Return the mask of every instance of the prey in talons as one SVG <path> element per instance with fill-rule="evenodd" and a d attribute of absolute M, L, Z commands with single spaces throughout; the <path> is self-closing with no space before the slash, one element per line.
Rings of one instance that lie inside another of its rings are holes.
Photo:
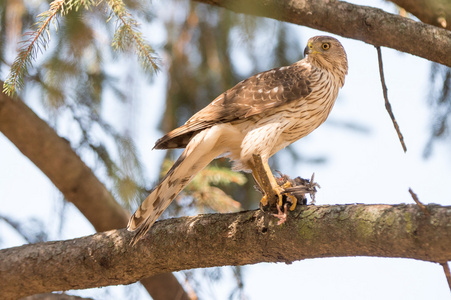
<path fill-rule="evenodd" d="M 292 179 L 287 175 L 278 172 L 279 177 L 274 177 L 269 168 L 260 163 L 261 159 L 256 155 L 254 157 L 254 164 L 253 175 L 257 183 L 256 188 L 259 192 L 263 194 L 260 205 L 261 209 L 271 211 L 273 216 L 279 219 L 277 225 L 281 225 L 287 221 L 288 210 L 293 211 L 297 205 L 306 205 L 307 201 L 306 194 L 309 194 L 312 200 L 310 204 L 314 204 L 317 188 L 320 188 L 319 184 L 314 181 L 314 173 L 310 180 L 299 177 Z M 278 213 L 274 213 L 276 209 Z"/>

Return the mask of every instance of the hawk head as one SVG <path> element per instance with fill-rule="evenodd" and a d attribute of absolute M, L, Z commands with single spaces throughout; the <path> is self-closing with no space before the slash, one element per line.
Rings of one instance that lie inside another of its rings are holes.
<path fill-rule="evenodd" d="M 341 75 L 344 83 L 344 77 L 347 73 L 348 69 L 347 58 L 346 52 L 340 42 L 336 39 L 332 37 L 328 36 L 316 36 L 309 39 L 306 47 L 304 51 L 304 55 L 311 64 L 315 66 Z"/>

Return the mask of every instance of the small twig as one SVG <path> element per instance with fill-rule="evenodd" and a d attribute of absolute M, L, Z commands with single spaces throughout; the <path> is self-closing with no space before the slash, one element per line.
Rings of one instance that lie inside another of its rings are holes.
<path fill-rule="evenodd" d="M 425 215 L 430 216 L 430 214 L 426 207 L 419 201 L 418 197 L 413 191 L 410 187 L 409 189 L 409 192 L 411 195 L 413 199 L 420 208 L 424 213 Z"/>
<path fill-rule="evenodd" d="M 451 276 L 450 269 L 448 263 L 449 262 L 443 262 L 445 263 L 440 263 L 442 266 L 444 270 L 445 275 L 451 292 Z"/>
<path fill-rule="evenodd" d="M 398 135 L 398 137 L 403 148 L 404 152 L 408 151 L 407 150 L 402 133 L 401 132 L 399 127 L 392 110 L 391 105 L 388 99 L 388 91 L 385 82 L 384 74 L 383 69 L 382 57 L 381 50 L 379 46 L 376 46 L 378 57 L 379 64 L 379 68 L 384 99 L 385 99 L 385 106 L 388 113 L 392 121 L 396 131 Z"/>

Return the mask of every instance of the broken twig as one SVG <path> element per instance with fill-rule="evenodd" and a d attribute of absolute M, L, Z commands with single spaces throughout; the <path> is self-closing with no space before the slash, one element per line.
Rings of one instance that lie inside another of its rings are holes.
<path fill-rule="evenodd" d="M 445 275 L 451 292 L 451 276 L 450 269 L 448 263 L 449 262 L 443 262 L 445 263 L 440 263 L 442 266 L 444 270 Z"/>
<path fill-rule="evenodd" d="M 430 216 L 430 214 L 425 205 L 420 202 L 417 195 L 415 194 L 411 188 L 409 188 L 409 192 L 411 195 L 413 199 L 420 208 L 424 213 L 425 215 Z"/>
<path fill-rule="evenodd" d="M 404 152 L 408 151 L 407 150 L 402 133 L 401 132 L 392 110 L 391 105 L 388 99 L 388 92 L 387 87 L 385 83 L 385 81 L 383 69 L 382 57 L 381 50 L 379 46 L 376 46 L 378 57 L 379 64 L 379 68 L 384 99 L 385 99 L 385 106 L 388 113 L 392 121 L 396 131 L 398 135 L 398 137 L 403 148 Z"/>

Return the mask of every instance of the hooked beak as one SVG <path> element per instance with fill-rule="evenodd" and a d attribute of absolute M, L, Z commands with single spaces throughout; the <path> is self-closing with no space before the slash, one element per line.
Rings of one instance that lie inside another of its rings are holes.
<path fill-rule="evenodd" d="M 304 57 L 306 57 L 309 53 L 310 55 L 311 50 L 308 45 L 307 45 L 304 50 Z"/>
<path fill-rule="evenodd" d="M 304 57 L 305 57 L 313 52 L 313 44 L 310 42 L 308 42 L 307 45 L 304 50 Z"/>

